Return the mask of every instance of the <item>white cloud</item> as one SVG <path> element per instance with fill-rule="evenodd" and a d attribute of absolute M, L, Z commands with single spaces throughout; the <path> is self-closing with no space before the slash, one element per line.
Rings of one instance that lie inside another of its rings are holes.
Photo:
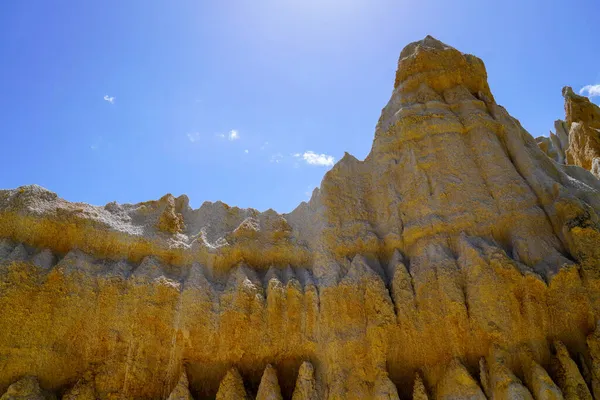
<path fill-rule="evenodd" d="M 189 141 L 193 143 L 200 140 L 200 133 L 198 132 L 193 132 L 191 133 L 187 133 L 187 138 L 188 136 Z"/>
<path fill-rule="evenodd" d="M 302 158 L 306 163 L 310 165 L 323 166 L 333 166 L 335 159 L 333 156 L 324 154 L 318 154 L 312 151 L 307 151 L 302 154 L 298 153 L 292 155 L 297 158 Z"/>
<path fill-rule="evenodd" d="M 115 97 L 113 95 L 112 97 L 107 95 L 106 94 L 103 98 L 103 99 L 111 104 L 114 104 Z"/>
<path fill-rule="evenodd" d="M 236 140 L 240 138 L 239 134 L 237 130 L 231 130 L 229 133 L 228 138 L 231 142 L 232 141 Z"/>
<path fill-rule="evenodd" d="M 592 97 L 600 96 L 600 84 L 595 84 L 597 85 L 587 85 L 580 89 L 579 93 L 583 95 L 586 91 L 587 92 L 587 96 L 591 98 Z"/>
<path fill-rule="evenodd" d="M 237 130 L 233 129 L 231 130 L 230 130 L 228 134 L 222 133 L 217 134 L 216 136 L 222 139 L 228 138 L 229 141 L 234 141 L 239 139 L 240 137 L 239 133 Z"/>
<path fill-rule="evenodd" d="M 271 156 L 270 162 L 273 163 L 280 163 L 283 159 L 283 155 L 280 153 L 276 153 Z"/>
<path fill-rule="evenodd" d="M 246 148 L 244 151 L 245 154 L 248 154 L 249 152 L 248 148 L 247 150 Z"/>
<path fill-rule="evenodd" d="M 269 144 L 269 142 L 265 142 L 260 148 L 260 150 L 264 150 Z"/>

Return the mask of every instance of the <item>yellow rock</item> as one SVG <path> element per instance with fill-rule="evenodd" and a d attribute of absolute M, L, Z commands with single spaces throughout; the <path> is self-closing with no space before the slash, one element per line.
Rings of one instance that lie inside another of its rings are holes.
<path fill-rule="evenodd" d="M 269 364 L 265 369 L 259 386 L 257 395 L 255 400 L 282 400 L 281 390 L 278 381 L 277 375 L 275 369 Z"/>
<path fill-rule="evenodd" d="M 31 380 L 18 390 L 11 386 L 23 376 L 36 376 L 44 389 L 72 398 L 95 396 L 100 399 L 190 398 L 187 378 L 200 398 L 247 398 L 242 375 L 246 378 L 248 389 L 263 398 L 291 397 L 295 400 L 429 397 L 417 371 L 423 372 L 432 399 L 486 398 L 474 375 L 482 358 L 481 385 L 492 398 L 552 399 L 569 398 L 590 398 L 582 372 L 597 392 L 599 354 L 596 335 L 589 336 L 600 317 L 600 181 L 582 168 L 553 162 L 507 110 L 498 105 L 489 89 L 484 62 L 429 37 L 408 45 L 401 53 L 391 98 L 381 113 L 370 154 L 363 161 L 347 154 L 326 174 L 319 189 L 289 214 L 232 207 L 217 201 L 192 210 L 186 197 L 165 196 L 159 200 L 135 204 L 110 203 L 102 207 L 66 201 L 36 185 L 0 191 L 0 393 L 37 392 Z M 569 148 L 573 163 L 588 167 L 592 106 L 567 92 L 567 122 L 557 124 L 555 138 L 546 143 L 546 151 Z M 561 341 L 580 357 L 581 373 L 562 344 L 556 345 L 555 373 L 547 374 L 553 340 Z M 576 125 L 587 135 L 574 145 Z M 90 371 L 90 379 L 77 383 L 82 371 Z"/>
<path fill-rule="evenodd" d="M 422 379 L 421 374 L 417 373 L 415 377 L 413 388 L 413 392 L 412 396 L 413 400 L 428 400 L 429 398 L 428 394 Z"/>
<path fill-rule="evenodd" d="M 576 364 L 571 358 L 567 349 L 563 343 L 559 341 L 555 341 L 554 346 L 556 353 L 553 359 L 553 372 L 556 380 L 564 395 L 565 400 L 573 400 L 577 399 L 584 400 L 592 400 L 593 398 Z"/>
<path fill-rule="evenodd" d="M 545 369 L 535 362 L 529 351 L 524 348 L 520 353 L 522 360 L 522 365 L 525 382 L 534 396 L 536 400 L 563 400 L 563 396 L 561 391 L 558 387 L 552 380 Z"/>
<path fill-rule="evenodd" d="M 444 373 L 437 385 L 435 398 L 441 400 L 460 399 L 478 399 L 485 400 L 486 397 L 477 383 L 465 368 L 460 361 L 455 359 L 448 364 Z"/>
<path fill-rule="evenodd" d="M 182 372 L 178 382 L 169 395 L 168 400 L 194 400 L 190 393 L 188 379 L 185 370 Z"/>
<path fill-rule="evenodd" d="M 566 150 L 566 159 L 567 163 L 579 166 L 591 171 L 597 175 L 600 159 L 600 107 L 591 102 L 588 98 L 575 94 L 570 87 L 563 88 L 563 95 L 565 99 L 566 123 L 569 128 L 569 146 Z"/>
<path fill-rule="evenodd" d="M 301 366 L 298 375 L 293 393 L 292 400 L 318 400 L 319 398 L 317 391 L 315 378 L 314 373 L 314 368 L 310 362 L 304 361 Z"/>
<path fill-rule="evenodd" d="M 31 376 L 26 376 L 9 386 L 7 390 L 0 398 L 0 400 L 55 400 L 57 397 L 44 392 L 40 387 L 36 378 Z"/>
<path fill-rule="evenodd" d="M 229 370 L 221 382 L 216 397 L 217 400 L 245 400 L 249 398 L 245 389 L 243 381 L 237 369 L 234 368 Z"/>

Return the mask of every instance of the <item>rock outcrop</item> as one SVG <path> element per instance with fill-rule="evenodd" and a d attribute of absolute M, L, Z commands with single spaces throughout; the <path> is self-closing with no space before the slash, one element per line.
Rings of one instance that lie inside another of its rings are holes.
<path fill-rule="evenodd" d="M 493 100 L 483 62 L 429 37 L 409 45 L 401 52 L 391 99 L 382 111 L 370 154 L 362 162 L 347 153 L 326 175 L 310 200 L 288 214 L 231 207 L 217 201 L 192 210 L 185 195 L 137 204 L 110 204 L 100 207 L 68 202 L 38 185 L 0 191 L 0 392 L 13 399 L 26 392 L 39 396 L 32 379 L 21 384 L 23 376 L 36 376 L 43 389 L 72 398 L 94 396 L 100 399 L 148 398 L 287 399 L 457 399 L 514 398 L 531 399 L 588 398 L 600 388 L 597 323 L 600 310 L 600 181 L 584 169 L 551 161 L 515 118 Z M 592 115 L 574 103 L 569 115 Z M 584 160 L 588 150 L 567 156 Z M 564 147 L 564 131 L 554 141 Z"/>
<path fill-rule="evenodd" d="M 46 393 L 45 391 L 41 389 L 38 380 L 32 376 L 26 376 L 10 385 L 4 394 L 0 398 L 2 400 L 56 400 L 56 397 L 51 394 Z"/>
<path fill-rule="evenodd" d="M 565 100 L 565 107 L 566 121 L 558 120 L 555 123 L 556 134 L 550 131 L 550 137 L 537 137 L 536 141 L 541 150 L 558 163 L 579 166 L 592 172 L 596 177 L 600 178 L 600 108 L 586 97 L 575 94 L 570 87 L 565 87 L 562 92 Z"/>
<path fill-rule="evenodd" d="M 575 94 L 570 87 L 563 88 L 563 95 L 565 99 L 566 123 L 570 127 L 569 134 L 569 146 L 566 151 L 566 159 L 568 164 L 577 165 L 598 174 L 598 164 L 600 161 L 600 107 L 591 102 L 588 98 Z"/>
<path fill-rule="evenodd" d="M 189 390 L 189 384 L 186 372 L 183 371 L 175 387 L 168 396 L 167 400 L 194 400 Z"/>
<path fill-rule="evenodd" d="M 556 120 L 554 124 L 556 133 L 551 131 L 548 137 L 541 136 L 536 138 L 536 141 L 541 150 L 545 152 L 550 158 L 561 164 L 566 164 L 566 152 L 569 146 L 569 130 L 566 122 L 562 120 Z"/>
<path fill-rule="evenodd" d="M 220 384 L 219 389 L 216 395 L 216 400 L 244 400 L 248 399 L 247 393 L 245 388 L 244 383 L 238 371 L 234 368 L 229 370 L 223 379 Z"/>
<path fill-rule="evenodd" d="M 257 395 L 255 400 L 282 400 L 281 390 L 278 381 L 277 375 L 275 369 L 269 364 L 265 369 L 264 373 L 259 386 Z"/>

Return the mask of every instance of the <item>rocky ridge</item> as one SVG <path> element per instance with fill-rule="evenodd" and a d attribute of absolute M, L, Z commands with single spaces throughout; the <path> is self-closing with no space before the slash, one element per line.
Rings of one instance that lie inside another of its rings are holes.
<path fill-rule="evenodd" d="M 401 52 L 392 95 L 377 125 L 371 152 L 363 162 L 347 154 L 328 172 L 310 200 L 287 215 L 234 208 L 218 202 L 191 209 L 186 198 L 167 195 L 157 201 L 99 207 L 65 201 L 41 187 L 29 186 L 0 192 L 0 393 L 7 392 L 1 399 L 63 397 L 113 399 L 171 398 L 414 399 L 499 398 L 571 399 L 598 396 L 600 348 L 596 326 L 600 307 L 599 242 L 600 181 L 584 169 L 552 162 L 514 117 L 494 102 L 483 62 L 429 37 L 409 45 Z"/>

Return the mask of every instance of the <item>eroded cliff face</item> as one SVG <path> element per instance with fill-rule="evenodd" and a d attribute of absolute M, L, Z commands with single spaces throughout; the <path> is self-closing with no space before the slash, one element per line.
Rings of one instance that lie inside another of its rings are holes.
<path fill-rule="evenodd" d="M 551 158 L 559 163 L 579 166 L 592 172 L 595 176 L 600 178 L 600 108 L 586 97 L 575 94 L 570 87 L 566 87 L 562 89 L 565 102 L 566 121 L 558 120 L 555 123 L 556 134 L 550 131 L 550 137 L 538 137 L 536 140 L 541 149 Z"/>
<path fill-rule="evenodd" d="M 599 239 L 600 181 L 582 168 L 557 164 L 548 158 L 528 133 L 492 98 L 483 62 L 429 37 L 407 46 L 401 54 L 392 95 L 378 122 L 371 154 L 362 162 L 348 154 L 327 173 L 311 200 L 287 215 L 232 208 L 222 203 L 206 203 L 196 211 L 190 208 L 185 196 L 131 205 L 110 204 L 100 207 L 69 203 L 37 185 L 0 192 L 0 390 L 8 400 L 21 396 L 117 399 L 166 398 L 271 399 L 559 399 L 592 398 L 600 386 L 600 331 L 595 330 L 600 308 Z"/>

